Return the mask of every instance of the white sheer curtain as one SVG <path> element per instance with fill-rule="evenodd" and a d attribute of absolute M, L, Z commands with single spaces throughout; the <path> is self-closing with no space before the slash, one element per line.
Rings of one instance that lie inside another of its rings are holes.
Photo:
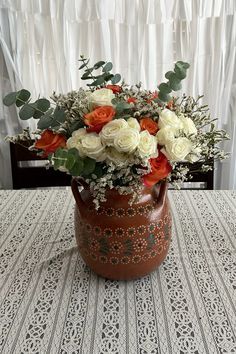
<path fill-rule="evenodd" d="M 0 73 L 3 86 L 0 95 L 4 94 L 10 89 L 17 88 L 21 85 L 30 90 L 35 98 L 39 95 L 48 96 L 54 91 L 65 92 L 85 84 L 80 79 L 78 68 L 78 61 L 80 53 L 91 58 L 92 63 L 101 59 L 112 60 L 116 72 L 120 72 L 127 82 L 131 84 L 141 81 L 146 88 L 155 89 L 160 81 L 164 79 L 164 73 L 173 68 L 173 62 L 179 60 L 188 61 L 191 65 L 187 79 L 184 83 L 183 92 L 196 96 L 205 93 L 204 101 L 209 103 L 212 115 L 220 118 L 218 125 L 230 131 L 231 141 L 225 145 L 226 150 L 232 153 L 231 159 L 218 165 L 216 172 L 216 188 L 232 189 L 236 188 L 236 66 L 236 0 L 112 0 L 0 0 L 1 17 L 5 19 L 0 23 L 1 63 L 5 61 L 5 67 L 1 64 Z M 18 130 L 18 121 L 7 108 L 1 108 L 0 122 L 4 128 L 3 134 Z M 1 170 L 0 179 L 3 185 L 10 173 L 8 168 Z M 15 123 L 14 130 L 8 122 Z M 1 162 L 6 155 L 2 153 Z"/>

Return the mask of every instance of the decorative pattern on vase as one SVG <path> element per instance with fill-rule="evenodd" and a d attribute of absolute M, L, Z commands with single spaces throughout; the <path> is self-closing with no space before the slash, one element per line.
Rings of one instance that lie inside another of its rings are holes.
<path fill-rule="evenodd" d="M 97 225 L 94 226 L 88 223 L 85 223 L 79 216 L 78 231 L 81 236 L 79 242 L 79 246 L 82 252 L 84 252 L 87 257 L 102 263 L 109 263 L 114 265 L 119 263 L 123 264 L 145 262 L 148 258 L 153 258 L 168 248 L 171 235 L 171 217 L 169 213 L 164 219 L 150 225 L 140 225 L 137 227 L 118 227 L 113 230 L 106 227 L 103 228 Z"/>
<path fill-rule="evenodd" d="M 148 262 L 153 261 L 168 251 L 171 237 L 171 215 L 169 209 L 166 207 L 160 217 L 153 221 L 150 217 L 155 210 L 155 203 L 152 202 L 143 206 L 134 207 L 120 208 L 110 207 L 106 209 L 103 207 L 96 211 L 91 205 L 88 209 L 88 217 L 81 216 L 77 207 L 75 213 L 75 220 L 77 241 L 80 252 L 88 265 L 93 262 L 111 267 L 121 266 L 140 265 L 145 266 Z"/>

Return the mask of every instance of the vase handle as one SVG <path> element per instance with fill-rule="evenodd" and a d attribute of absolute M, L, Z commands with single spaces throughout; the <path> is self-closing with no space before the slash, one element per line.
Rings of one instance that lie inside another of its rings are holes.
<path fill-rule="evenodd" d="M 71 182 L 71 186 L 72 192 L 74 196 L 76 202 L 79 208 L 82 208 L 86 205 L 81 197 L 80 193 L 78 189 L 78 184 L 84 188 L 84 189 L 88 189 L 88 184 L 81 178 L 76 178 L 78 179 L 72 178 Z"/>
<path fill-rule="evenodd" d="M 158 185 L 154 185 L 153 189 L 155 202 L 160 206 L 163 206 L 165 202 L 167 191 L 167 182 L 165 181 L 160 184 L 160 187 L 158 191 L 157 186 Z"/>

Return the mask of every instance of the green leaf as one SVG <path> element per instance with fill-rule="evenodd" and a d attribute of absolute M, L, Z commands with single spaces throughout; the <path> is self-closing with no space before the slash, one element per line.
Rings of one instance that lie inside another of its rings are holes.
<path fill-rule="evenodd" d="M 67 160 L 65 166 L 68 170 L 72 169 L 76 161 L 78 161 L 80 159 L 78 151 L 76 148 L 72 148 L 67 151 Z"/>
<path fill-rule="evenodd" d="M 54 111 L 53 117 L 55 121 L 55 122 L 59 123 L 63 123 L 64 122 L 66 117 L 64 109 L 60 108 L 57 106 Z"/>
<path fill-rule="evenodd" d="M 188 69 L 190 66 L 190 64 L 186 62 L 181 61 L 177 61 L 175 65 L 180 65 L 186 69 Z"/>
<path fill-rule="evenodd" d="M 162 83 L 158 86 L 159 90 L 164 94 L 167 94 L 171 92 L 172 91 L 170 87 L 167 83 Z"/>
<path fill-rule="evenodd" d="M 19 116 L 22 120 L 26 120 L 32 117 L 33 117 L 34 113 L 35 113 L 35 109 L 32 104 L 24 104 L 20 110 L 19 112 Z"/>
<path fill-rule="evenodd" d="M 28 101 L 30 97 L 31 94 L 30 93 L 28 90 L 23 89 L 19 91 L 18 90 L 16 102 L 16 106 L 19 107 L 23 105 L 24 105 L 24 103 Z"/>
<path fill-rule="evenodd" d="M 42 115 L 39 121 L 38 120 L 37 128 L 42 130 L 45 129 L 49 128 L 50 127 L 53 120 L 53 117 L 51 115 L 53 111 L 53 108 L 52 108 L 46 112 L 43 116 Z"/>
<path fill-rule="evenodd" d="M 165 75 L 165 77 L 169 80 L 170 75 L 174 73 L 173 71 L 168 71 Z"/>
<path fill-rule="evenodd" d="M 83 68 L 89 63 L 89 59 L 83 63 L 79 68 L 79 70 Z"/>
<path fill-rule="evenodd" d="M 85 72 L 81 77 L 82 80 L 92 79 L 94 77 L 90 76 L 90 73 L 89 72 Z"/>
<path fill-rule="evenodd" d="M 100 76 L 99 78 L 90 84 L 87 85 L 90 86 L 97 86 L 102 84 L 106 81 L 105 80 L 103 76 Z"/>
<path fill-rule="evenodd" d="M 3 98 L 3 101 L 4 105 L 9 106 L 15 103 L 16 101 L 18 92 L 12 92 L 10 93 Z"/>
<path fill-rule="evenodd" d="M 113 98 L 111 101 L 111 102 L 113 105 L 117 105 L 119 101 L 117 98 Z"/>
<path fill-rule="evenodd" d="M 59 167 L 63 166 L 64 167 L 67 160 L 67 150 L 62 148 L 58 148 L 60 149 L 57 149 L 54 155 L 53 160 L 53 166 L 56 171 Z"/>
<path fill-rule="evenodd" d="M 90 74 L 91 74 L 94 69 L 95 68 L 89 68 L 85 70 L 85 73 Z"/>
<path fill-rule="evenodd" d="M 69 130 L 70 134 L 74 133 L 72 132 L 80 128 L 84 127 L 84 122 L 81 120 L 79 120 L 74 122 L 69 126 Z"/>
<path fill-rule="evenodd" d="M 171 98 L 171 96 L 167 94 L 165 94 L 161 92 L 159 92 L 158 95 L 158 99 L 162 101 L 163 102 L 168 102 Z"/>
<path fill-rule="evenodd" d="M 71 148 L 68 150 L 68 154 L 70 155 L 74 155 L 76 158 L 79 157 L 79 153 L 77 149 L 75 148 Z"/>
<path fill-rule="evenodd" d="M 109 72 L 111 69 L 112 71 L 113 65 L 111 62 L 109 62 L 104 66 L 102 71 L 105 72 Z"/>
<path fill-rule="evenodd" d="M 40 117 L 44 115 L 44 113 L 40 111 L 35 110 L 35 112 L 33 116 L 34 119 L 40 119 Z M 35 104 L 32 104 L 32 107 L 36 108 L 38 108 L 33 105 Z"/>
<path fill-rule="evenodd" d="M 38 109 L 43 112 L 45 112 L 49 109 L 50 105 L 50 101 L 47 99 L 43 98 L 41 99 L 37 99 L 39 100 L 35 101 L 36 106 L 37 104 L 37 109 Z"/>
<path fill-rule="evenodd" d="M 171 84 L 170 85 L 173 91 L 177 91 L 181 89 L 182 87 L 182 86 L 181 82 L 177 83 L 179 82 L 173 81 L 169 83 Z"/>
<path fill-rule="evenodd" d="M 182 85 L 181 84 L 181 80 L 177 77 L 175 73 L 173 73 L 169 78 L 169 86 L 170 86 L 172 90 L 176 91 L 180 89 L 181 89 Z"/>
<path fill-rule="evenodd" d="M 74 164 L 72 168 L 69 171 L 72 176 L 77 176 L 81 175 L 81 174 L 83 170 L 84 164 L 82 159 L 78 159 Z"/>
<path fill-rule="evenodd" d="M 72 169 L 76 161 L 76 156 L 72 154 L 68 154 L 67 156 L 67 160 L 66 161 L 65 166 L 68 170 Z"/>
<path fill-rule="evenodd" d="M 131 108 L 130 104 L 124 101 L 119 102 L 116 106 L 116 109 L 117 113 L 120 113 L 127 109 L 130 109 Z"/>
<path fill-rule="evenodd" d="M 87 157 L 82 161 L 84 162 L 83 175 L 88 175 L 92 173 L 93 173 L 93 172 L 95 168 L 96 162 L 95 160 L 88 157 Z"/>
<path fill-rule="evenodd" d="M 121 79 L 121 75 L 119 74 L 115 74 L 113 78 L 111 80 L 112 84 L 117 84 Z"/>
<path fill-rule="evenodd" d="M 174 70 L 177 77 L 178 78 L 181 80 L 182 80 L 187 76 L 186 71 L 186 70 L 182 68 L 183 69 L 181 69 L 177 67 L 175 67 Z"/>
<path fill-rule="evenodd" d="M 106 73 L 104 76 L 104 80 L 107 81 L 108 81 L 114 77 L 114 75 L 109 73 Z"/>
<path fill-rule="evenodd" d="M 95 70 L 99 68 L 105 64 L 105 62 L 104 61 L 100 61 L 96 63 L 95 62 L 94 68 Z"/>

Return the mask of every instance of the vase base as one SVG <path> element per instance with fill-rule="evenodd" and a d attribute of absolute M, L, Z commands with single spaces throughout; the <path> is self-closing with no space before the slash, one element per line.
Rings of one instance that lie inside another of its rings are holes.
<path fill-rule="evenodd" d="M 102 264 L 95 261 L 91 261 L 91 258 L 85 256 L 81 254 L 84 261 L 94 273 L 106 279 L 115 280 L 132 280 L 140 278 L 145 276 L 151 273 L 157 269 L 165 259 L 167 255 L 169 246 L 165 251 L 166 252 L 162 252 L 161 256 L 158 256 L 152 259 L 147 262 L 141 262 L 138 264 L 131 264 L 127 265 L 117 264 Z"/>

